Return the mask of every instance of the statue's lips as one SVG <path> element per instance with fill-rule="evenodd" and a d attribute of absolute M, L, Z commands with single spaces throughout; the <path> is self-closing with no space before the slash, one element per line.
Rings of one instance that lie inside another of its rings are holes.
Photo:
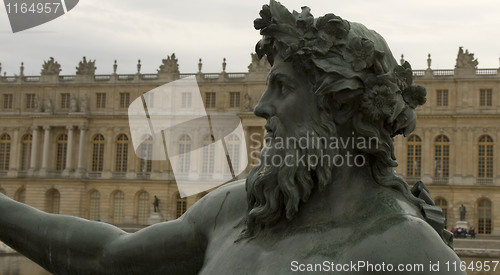
<path fill-rule="evenodd" d="M 266 124 L 265 127 L 267 133 L 266 134 L 264 137 L 265 141 L 266 139 L 270 139 L 274 138 L 274 132 L 270 125 Z"/>

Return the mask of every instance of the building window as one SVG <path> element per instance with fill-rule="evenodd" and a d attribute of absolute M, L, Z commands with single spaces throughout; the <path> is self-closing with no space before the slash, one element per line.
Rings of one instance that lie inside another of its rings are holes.
<path fill-rule="evenodd" d="M 492 216 L 491 214 L 492 208 L 492 204 L 490 200 L 485 198 L 479 200 L 477 205 L 478 213 L 478 224 L 477 228 L 479 234 L 491 234 L 492 230 L 492 224 L 491 220 Z"/>
<path fill-rule="evenodd" d="M 36 99 L 36 95 L 34 94 L 26 94 L 26 109 L 34 109 L 35 107 Z"/>
<path fill-rule="evenodd" d="M 210 135 L 206 135 L 203 140 L 203 152 L 202 173 L 205 174 L 210 174 L 214 172 L 214 164 L 215 146 L 212 141 L 212 139 Z"/>
<path fill-rule="evenodd" d="M 149 195 L 147 192 L 141 192 L 138 197 L 138 201 L 137 206 L 138 207 L 137 212 L 137 224 L 145 225 L 147 224 L 147 220 L 150 214 L 150 210 Z"/>
<path fill-rule="evenodd" d="M 407 147 L 408 145 L 407 162 L 407 176 L 410 177 L 420 177 L 421 173 L 421 155 L 422 145 L 420 137 L 416 135 L 413 135 L 408 138 L 408 142 Z"/>
<path fill-rule="evenodd" d="M 67 146 L 67 142 L 68 136 L 65 134 L 63 134 L 58 137 L 57 142 L 57 148 L 56 165 L 56 169 L 57 171 L 61 171 L 65 169 L 66 167 Z"/>
<path fill-rule="evenodd" d="M 191 144 L 191 140 L 189 136 L 185 134 L 180 137 L 179 142 L 179 168 L 178 168 L 180 173 L 188 173 L 190 168 L 190 158 Z"/>
<path fill-rule="evenodd" d="M 46 196 L 47 208 L 47 212 L 50 213 L 55 214 L 59 214 L 60 204 L 60 193 L 56 189 L 52 189 L 48 191 Z"/>
<path fill-rule="evenodd" d="M 182 95 L 182 108 L 191 108 L 192 104 L 192 94 L 189 92 L 183 92 Z"/>
<path fill-rule="evenodd" d="M 124 134 L 122 134 L 118 136 L 116 143 L 116 160 L 115 171 L 120 172 L 125 172 L 127 171 L 128 151 L 128 137 Z"/>
<path fill-rule="evenodd" d="M 5 171 L 9 170 L 10 153 L 11 143 L 11 137 L 7 134 L 3 134 L 0 138 L 0 172 L 1 170 Z"/>
<path fill-rule="evenodd" d="M 479 181 L 485 180 L 487 181 L 493 179 L 493 140 L 489 135 L 485 135 L 480 137 L 478 145 L 478 175 Z"/>
<path fill-rule="evenodd" d="M 448 90 L 437 90 L 437 106 L 448 106 Z"/>
<path fill-rule="evenodd" d="M 120 108 L 128 108 L 130 104 L 130 93 L 120 93 Z"/>
<path fill-rule="evenodd" d="M 16 193 L 14 197 L 15 200 L 22 203 L 25 203 L 25 187 L 24 189 L 23 187 L 19 189 Z"/>
<path fill-rule="evenodd" d="M 96 96 L 97 96 L 96 103 L 96 108 L 105 108 L 106 106 L 106 94 L 104 93 L 97 93 Z"/>
<path fill-rule="evenodd" d="M 179 194 L 177 195 L 176 204 L 176 218 L 180 218 L 179 217 L 186 212 L 187 208 L 187 202 L 186 198 L 181 198 Z"/>
<path fill-rule="evenodd" d="M 100 219 L 100 193 L 97 191 L 95 190 L 91 192 L 89 198 L 89 220 L 99 221 Z"/>
<path fill-rule="evenodd" d="M 240 107 L 240 93 L 238 92 L 230 92 L 230 108 L 236 108 Z"/>
<path fill-rule="evenodd" d="M 238 173 L 236 172 L 239 171 L 240 147 L 240 140 L 237 135 L 233 134 L 227 138 L 227 146 L 228 154 L 230 158 L 232 167 L 234 173 Z"/>
<path fill-rule="evenodd" d="M 492 90 L 490 89 L 480 89 L 480 106 L 492 106 Z"/>
<path fill-rule="evenodd" d="M 142 143 L 141 143 L 139 151 L 141 160 L 140 163 L 139 171 L 143 173 L 148 173 L 152 171 L 152 158 L 153 150 L 152 137 L 148 135 Z"/>
<path fill-rule="evenodd" d="M 4 99 L 3 106 L 4 109 L 12 109 L 13 107 L 13 94 L 4 94 L 3 99 Z"/>
<path fill-rule="evenodd" d="M 434 162 L 435 162 L 434 176 L 439 179 L 439 178 L 443 179 L 449 177 L 449 147 L 450 149 L 449 140 L 445 135 L 439 135 L 435 140 L 435 158 Z"/>
<path fill-rule="evenodd" d="M 68 109 L 70 105 L 70 94 L 68 93 L 62 93 L 61 96 L 61 100 L 60 105 L 61 109 Z"/>
<path fill-rule="evenodd" d="M 113 200 L 113 216 L 112 220 L 114 224 L 119 224 L 123 223 L 124 217 L 124 193 L 121 191 L 117 191 L 114 193 Z"/>
<path fill-rule="evenodd" d="M 215 108 L 216 106 L 216 93 L 214 92 L 209 92 L 205 93 L 205 107 L 208 108 Z"/>
<path fill-rule="evenodd" d="M 444 226 L 445 230 L 447 227 L 447 209 L 448 205 L 446 200 L 443 198 L 439 197 L 435 199 L 435 205 L 441 208 L 444 216 L 445 217 Z"/>
<path fill-rule="evenodd" d="M 104 149 L 104 139 L 103 135 L 99 134 L 98 134 L 94 137 L 93 141 L 93 145 L 92 166 L 92 171 L 103 171 L 103 167 Z"/>
<path fill-rule="evenodd" d="M 21 170 L 28 170 L 30 165 L 32 146 L 32 134 L 28 134 L 23 136 L 22 140 L 21 155 Z"/>

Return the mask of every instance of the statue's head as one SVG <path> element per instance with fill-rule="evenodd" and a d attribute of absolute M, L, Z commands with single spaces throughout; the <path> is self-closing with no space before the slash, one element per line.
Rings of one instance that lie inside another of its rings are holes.
<path fill-rule="evenodd" d="M 333 14 L 327 14 L 316 19 L 312 16 L 308 7 L 303 7 L 301 12 L 290 12 L 278 2 L 271 0 L 270 5 L 264 5 L 254 25 L 263 36 L 256 46 L 256 53 L 261 57 L 266 56 L 272 67 L 267 80 L 267 89 L 255 108 L 255 115 L 266 118 L 266 145 L 261 153 L 261 163 L 250 172 L 247 181 L 248 202 L 247 233 L 253 235 L 257 227 L 270 226 L 284 217 L 291 220 L 298 211 L 300 203 L 307 201 L 314 189 L 322 190 L 332 179 L 332 172 L 338 165 L 340 160 L 335 161 L 337 155 L 347 150 L 363 156 L 363 165 L 370 168 L 376 183 L 398 190 L 410 196 L 407 184 L 394 174 L 393 168 L 397 165 L 394 155 L 392 137 L 399 134 L 409 135 L 416 126 L 415 108 L 425 103 L 425 89 L 413 83 L 412 69 L 408 63 L 398 65 L 384 39 L 377 33 L 357 23 L 349 22 Z M 359 148 L 341 148 L 330 145 L 331 137 L 365 139 L 365 145 Z M 332 161 L 328 163 L 314 160 L 326 160 L 327 155 Z M 306 140 L 310 141 L 308 147 L 303 146 Z M 321 146 L 313 146 L 315 140 Z"/>

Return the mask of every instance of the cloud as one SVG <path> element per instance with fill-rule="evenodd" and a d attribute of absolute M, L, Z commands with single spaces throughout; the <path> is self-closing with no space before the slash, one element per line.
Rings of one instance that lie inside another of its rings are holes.
<path fill-rule="evenodd" d="M 256 41 L 260 38 L 252 23 L 265 1 L 260 2 L 219 0 L 209 1 L 194 0 L 190 1 L 174 1 L 152 0 L 147 2 L 118 0 L 100 1 L 80 1 L 80 3 L 66 15 L 31 30 L 15 34 L 11 34 L 5 12 L 0 11 L 0 44 L 0 60 L 3 70 L 11 74 L 18 73 L 20 63 L 25 62 L 25 74 L 39 74 L 42 62 L 52 55 L 62 66 L 62 74 L 74 74 L 77 63 L 84 56 L 96 60 L 98 74 L 112 73 L 113 60 L 118 60 L 118 73 L 136 73 L 137 58 L 142 60 L 142 73 L 155 73 L 163 58 L 175 52 L 179 60 L 181 72 L 196 72 L 198 59 L 203 58 L 203 72 L 220 72 L 223 57 L 227 58 L 227 71 L 246 71 Z M 386 38 L 397 60 L 402 53 L 415 69 L 426 69 L 427 54 L 432 53 L 433 68 L 453 68 L 458 47 L 463 46 L 477 55 L 480 67 L 498 67 L 500 41 L 497 37 L 499 20 L 495 13 L 500 7 L 495 1 L 478 1 L 473 4 L 467 1 L 437 1 L 423 0 L 416 2 L 404 2 L 393 0 L 367 1 L 356 0 L 346 1 L 327 1 L 311 0 L 306 2 L 316 17 L 332 12 L 350 21 L 360 22 L 382 34 Z M 305 2 L 296 0 L 279 1 L 290 9 L 300 10 Z"/>

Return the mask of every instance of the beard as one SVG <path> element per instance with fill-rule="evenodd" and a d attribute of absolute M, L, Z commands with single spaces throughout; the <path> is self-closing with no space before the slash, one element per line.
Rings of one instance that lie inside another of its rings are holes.
<path fill-rule="evenodd" d="M 261 152 L 259 164 L 251 170 L 246 181 L 247 200 L 248 206 L 246 217 L 244 221 L 246 226 L 240 235 L 240 239 L 255 237 L 262 229 L 273 226 L 284 218 L 290 222 L 298 212 L 300 204 L 307 202 L 314 188 L 321 190 L 330 182 L 332 176 L 333 160 L 338 152 L 338 148 L 330 148 L 327 143 L 330 137 L 336 136 L 336 127 L 330 116 L 323 112 L 317 120 L 306 123 L 292 133 L 288 133 L 286 128 L 277 117 L 271 117 L 266 124 L 269 133 L 264 137 L 266 144 Z M 326 157 L 329 161 L 324 161 Z"/>

